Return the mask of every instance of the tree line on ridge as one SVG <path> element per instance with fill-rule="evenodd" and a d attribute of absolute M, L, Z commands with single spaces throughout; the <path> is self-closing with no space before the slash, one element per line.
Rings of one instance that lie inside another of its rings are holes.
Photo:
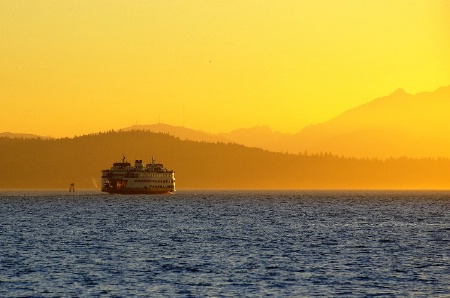
<path fill-rule="evenodd" d="M 109 168 L 113 162 L 120 161 L 123 153 L 132 165 L 135 159 L 142 159 L 146 164 L 151 161 L 152 156 L 170 170 L 176 170 L 177 189 L 371 189 L 448 189 L 450 185 L 450 160 L 442 158 L 425 158 L 419 159 L 405 158 L 375 159 L 338 157 L 329 153 L 311 155 L 306 153 L 292 154 L 266 151 L 258 148 L 251 148 L 232 143 L 212 143 L 181 140 L 168 134 L 139 131 L 110 131 L 71 138 L 51 139 L 22 139 L 0 138 L 0 156 L 2 156 L 2 169 L 0 173 L 0 189 L 36 189 L 64 189 L 74 182 L 77 188 L 93 188 L 100 185 L 101 170 Z"/>

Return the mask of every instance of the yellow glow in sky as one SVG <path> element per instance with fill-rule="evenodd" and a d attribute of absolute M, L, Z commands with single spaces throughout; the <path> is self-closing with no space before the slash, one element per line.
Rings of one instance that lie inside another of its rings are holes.
<path fill-rule="evenodd" d="M 319 1 L 286 0 L 282 1 L 252 0 L 194 1 L 112 1 L 83 0 L 77 1 L 15 0 L 0 2 L 0 131 L 21 132 L 55 136 L 70 136 L 121 128 L 136 124 L 151 124 L 159 121 L 213 132 L 228 131 L 238 128 L 265 124 L 281 132 L 297 132 L 307 125 L 327 120 L 348 109 L 389 93 L 400 87 L 411 93 L 430 91 L 450 84 L 450 0 L 388 0 L 366 1 L 353 0 Z"/>

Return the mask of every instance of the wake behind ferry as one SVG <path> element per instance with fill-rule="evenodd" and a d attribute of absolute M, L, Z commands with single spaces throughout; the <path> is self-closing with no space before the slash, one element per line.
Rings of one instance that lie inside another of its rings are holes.
<path fill-rule="evenodd" d="M 120 162 L 113 163 L 113 166 L 108 170 L 102 170 L 102 186 L 101 191 L 110 193 L 121 194 L 170 194 L 175 192 L 175 171 L 165 169 L 162 164 L 157 164 L 153 156 L 151 163 L 144 166 L 142 160 L 135 160 L 135 165 L 133 166 L 125 160 L 125 155 Z"/>

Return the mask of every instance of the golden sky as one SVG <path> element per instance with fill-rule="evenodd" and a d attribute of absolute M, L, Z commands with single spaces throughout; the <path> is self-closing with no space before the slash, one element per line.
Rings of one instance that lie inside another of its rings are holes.
<path fill-rule="evenodd" d="M 325 121 L 350 108 L 388 94 L 400 87 L 411 93 L 430 91 L 450 84 L 450 0 L 337 0 L 333 1 L 273 0 L 182 0 L 140 1 L 88 0 L 68 1 L 52 0 L 0 0 L 0 131 L 20 132 L 56 136 L 70 136 L 121 128 L 136 124 L 150 124 L 160 122 L 213 132 L 228 131 L 238 128 L 265 124 L 281 132 L 298 132 L 306 125 Z"/>

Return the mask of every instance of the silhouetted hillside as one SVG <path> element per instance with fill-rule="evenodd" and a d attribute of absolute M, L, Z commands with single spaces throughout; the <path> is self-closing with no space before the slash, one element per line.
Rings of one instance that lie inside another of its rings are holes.
<path fill-rule="evenodd" d="M 175 126 L 162 123 L 157 124 L 141 125 L 133 125 L 133 126 L 121 129 L 123 131 L 129 131 L 136 130 L 149 131 L 157 133 L 167 133 L 178 138 L 182 140 L 188 140 L 204 142 L 225 142 L 227 143 L 231 141 L 224 137 L 217 135 L 198 130 L 195 130 L 183 127 Z"/>
<path fill-rule="evenodd" d="M 203 142 L 217 142 L 241 144 L 248 147 L 255 147 L 276 152 L 285 151 L 289 148 L 291 148 L 292 138 L 293 135 L 272 131 L 269 126 L 259 126 L 248 128 L 244 128 L 225 133 L 221 133 L 215 134 L 183 127 L 159 123 L 158 124 L 136 125 L 120 129 L 122 131 L 129 131 L 134 130 L 149 131 L 159 133 L 166 133 L 182 140 L 187 140 Z"/>
<path fill-rule="evenodd" d="M 330 155 L 296 155 L 276 153 L 234 144 L 197 142 L 181 140 L 166 134 L 137 131 L 128 132 L 112 132 L 93 134 L 79 137 L 49 140 L 0 138 L 0 156 L 2 156 L 2 167 L 0 171 L 0 188 L 67 188 L 70 182 L 75 182 L 76 188 L 93 188 L 92 178 L 100 185 L 100 171 L 110 167 L 112 163 L 121 159 L 123 152 L 130 162 L 140 158 L 149 163 L 152 155 L 167 168 L 176 170 L 177 189 L 196 188 L 251 188 L 274 189 L 284 188 L 297 189 L 306 188 L 310 189 L 393 188 L 450 188 L 450 162 L 446 159 L 433 160 L 429 159 L 390 159 L 386 161 L 335 157 Z"/>

